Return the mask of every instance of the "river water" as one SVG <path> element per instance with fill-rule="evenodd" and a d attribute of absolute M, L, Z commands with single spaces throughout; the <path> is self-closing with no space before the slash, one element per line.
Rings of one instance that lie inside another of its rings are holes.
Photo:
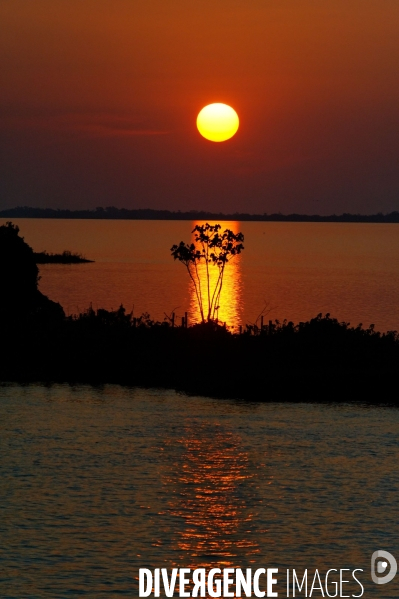
<path fill-rule="evenodd" d="M 330 568 L 363 568 L 359 576 L 367 597 L 399 597 L 399 576 L 388 585 L 374 585 L 369 578 L 371 553 L 382 548 L 399 557 L 398 504 L 399 469 L 398 440 L 399 410 L 361 405 L 253 403 L 185 396 L 168 391 L 105 387 L 50 385 L 1 385 L 0 392 L 0 598 L 13 599 L 117 598 L 138 596 L 138 572 L 140 567 L 206 567 L 278 567 L 279 596 L 285 596 L 285 568 L 325 572 Z M 219 317 L 233 327 L 254 321 L 265 306 L 265 318 L 301 320 L 326 312 L 354 324 L 374 323 L 379 330 L 399 329 L 399 225 L 264 223 L 221 223 L 245 234 L 245 250 L 239 260 L 228 266 Z M 97 262 L 75 266 L 47 265 L 40 268 L 40 289 L 73 314 L 90 306 L 116 308 L 122 303 L 137 315 L 146 311 L 159 320 L 174 310 L 179 317 L 187 311 L 192 323 L 199 315 L 185 269 L 170 257 L 170 247 L 181 240 L 189 241 L 194 222 L 17 220 L 24 238 L 37 251 L 78 251 Z M 347 595 L 360 593 L 349 585 Z"/>
<path fill-rule="evenodd" d="M 329 312 L 333 316 L 357 326 L 360 322 L 367 326 L 372 323 L 381 331 L 399 329 L 399 224 L 296 223 L 249 222 L 222 222 L 222 227 L 244 232 L 246 248 L 238 259 L 227 266 L 218 317 L 232 327 L 255 322 L 263 310 L 265 319 L 287 319 L 296 322 Z M 40 289 L 51 298 L 61 303 L 67 313 L 76 313 L 89 307 L 115 309 L 121 304 L 137 315 L 147 311 L 155 319 L 161 320 L 174 311 L 179 319 L 188 311 L 190 322 L 198 320 L 198 310 L 189 278 L 182 264 L 173 262 L 170 251 L 173 244 L 192 239 L 191 232 L 197 221 L 130 221 L 15 219 L 28 243 L 37 251 L 61 252 L 65 249 L 82 253 L 94 260 L 94 264 L 68 265 L 45 265 L 40 267 Z"/>
<path fill-rule="evenodd" d="M 376 586 L 370 580 L 371 553 L 382 548 L 399 557 L 398 505 L 399 477 L 398 440 L 399 410 L 389 408 L 354 405 L 254 403 L 186 396 L 167 391 L 115 387 L 6 385 L 0 386 L 0 597 L 10 599 L 45 599 L 138 597 L 138 568 L 207 567 L 278 567 L 279 597 L 285 597 L 285 568 L 325 572 L 330 568 L 364 569 L 356 574 L 365 588 L 365 597 L 393 598 L 399 595 L 398 577 L 390 584 Z M 348 594 L 359 594 L 360 588 L 347 585 Z"/>

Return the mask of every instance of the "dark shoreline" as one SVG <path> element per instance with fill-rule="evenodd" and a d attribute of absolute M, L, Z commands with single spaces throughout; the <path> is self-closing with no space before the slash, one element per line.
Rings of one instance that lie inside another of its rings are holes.
<path fill-rule="evenodd" d="M 88 210 L 49 209 L 25 207 L 19 207 L 0 211 L 0 218 L 76 219 L 113 220 L 202 220 L 221 221 L 276 222 L 359 223 L 385 223 L 390 224 L 399 223 L 399 212 L 395 211 L 388 214 L 381 213 L 370 215 L 352 214 L 346 213 L 339 215 L 314 215 L 294 214 L 284 215 L 279 213 L 267 214 L 231 213 L 232 214 L 214 213 L 207 211 L 189 211 L 185 212 L 177 211 L 146 209 L 138 209 L 134 210 L 111 207 Z"/>
<path fill-rule="evenodd" d="M 94 385 L 115 384 L 153 388 L 167 388 L 193 395 L 256 401 L 322 401 L 347 402 L 356 401 L 384 405 L 399 405 L 399 398 L 390 389 L 396 389 L 399 371 L 399 339 L 395 332 L 380 334 L 371 329 L 355 328 L 329 317 L 320 315 L 303 324 L 284 323 L 256 330 L 248 328 L 241 334 L 234 334 L 215 324 L 187 327 L 173 327 L 168 323 L 153 322 L 147 318 L 134 319 L 121 308 L 114 312 L 89 310 L 78 317 L 65 319 L 57 323 L 50 321 L 10 327 L 3 337 L 3 347 L 7 349 L 0 363 L 0 380 L 4 382 L 90 384 Z"/>

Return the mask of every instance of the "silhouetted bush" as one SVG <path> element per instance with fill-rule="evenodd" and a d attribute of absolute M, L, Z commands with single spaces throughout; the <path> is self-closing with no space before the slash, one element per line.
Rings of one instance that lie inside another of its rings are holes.
<path fill-rule="evenodd" d="M 216 323 L 203 323 L 189 327 L 172 327 L 170 323 L 152 321 L 148 314 L 136 318 L 122 307 L 115 311 L 89 309 L 77 316 L 65 318 L 59 327 L 27 327 L 8 338 L 7 354 L 0 364 L 0 379 L 5 380 L 32 381 L 65 381 L 73 383 L 116 383 L 132 385 L 170 387 L 190 393 L 265 401 L 269 400 L 300 401 L 315 400 L 396 402 L 396 395 L 388 394 L 392 384 L 396 384 L 399 367 L 399 339 L 395 331 L 382 334 L 371 328 L 354 327 L 325 315 L 295 325 L 291 322 L 275 322 L 255 331 L 250 326 L 241 334 L 234 334 Z"/>

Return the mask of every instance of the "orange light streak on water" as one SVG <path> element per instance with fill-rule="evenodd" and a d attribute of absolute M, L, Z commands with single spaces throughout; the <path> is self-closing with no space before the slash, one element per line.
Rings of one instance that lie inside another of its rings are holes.
<path fill-rule="evenodd" d="M 224 269 L 223 284 L 217 314 L 218 322 L 225 323 L 229 327 L 238 328 L 242 322 L 243 304 L 243 290 L 241 264 L 241 258 L 239 254 L 229 261 Z M 198 267 L 205 318 L 207 314 L 208 305 L 207 278 L 206 265 L 202 262 Z M 190 316 L 191 322 L 201 322 L 201 315 L 195 291 L 194 285 L 190 279 Z M 219 267 L 209 264 L 210 290 L 211 298 L 217 282 L 219 275 Z M 226 229 L 231 229 L 236 235 L 240 230 L 241 223 L 237 221 L 224 221 L 218 224 L 221 224 L 221 233 Z M 204 225 L 206 221 L 194 221 L 192 225 L 192 229 L 198 225 Z M 194 234 L 192 233 L 190 242 L 195 244 Z M 208 224 L 217 224 L 212 221 Z"/>
<path fill-rule="evenodd" d="M 182 453 L 177 476 L 166 475 L 164 482 L 171 491 L 168 510 L 173 519 L 184 523 L 177 531 L 176 546 L 181 561 L 171 564 L 171 567 L 180 567 L 182 562 L 189 568 L 205 568 L 208 573 L 211 568 L 239 568 L 244 556 L 249 566 L 255 562 L 260 550 L 258 539 L 250 534 L 251 522 L 256 516 L 254 506 L 247 505 L 246 495 L 238 490 L 243 486 L 250 485 L 254 474 L 248 453 L 244 447 L 240 436 L 219 426 L 210 439 L 207 423 L 193 425 L 186 423 L 180 442 Z"/>

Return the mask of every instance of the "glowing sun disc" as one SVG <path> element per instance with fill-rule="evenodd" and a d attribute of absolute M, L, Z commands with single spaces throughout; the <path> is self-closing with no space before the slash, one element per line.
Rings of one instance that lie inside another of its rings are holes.
<path fill-rule="evenodd" d="M 234 136 L 238 129 L 239 125 L 239 119 L 235 110 L 231 107 L 222 103 L 216 103 L 205 106 L 200 112 L 197 117 L 197 126 L 198 130 L 203 137 L 214 142 L 221 142 L 229 139 Z"/>

